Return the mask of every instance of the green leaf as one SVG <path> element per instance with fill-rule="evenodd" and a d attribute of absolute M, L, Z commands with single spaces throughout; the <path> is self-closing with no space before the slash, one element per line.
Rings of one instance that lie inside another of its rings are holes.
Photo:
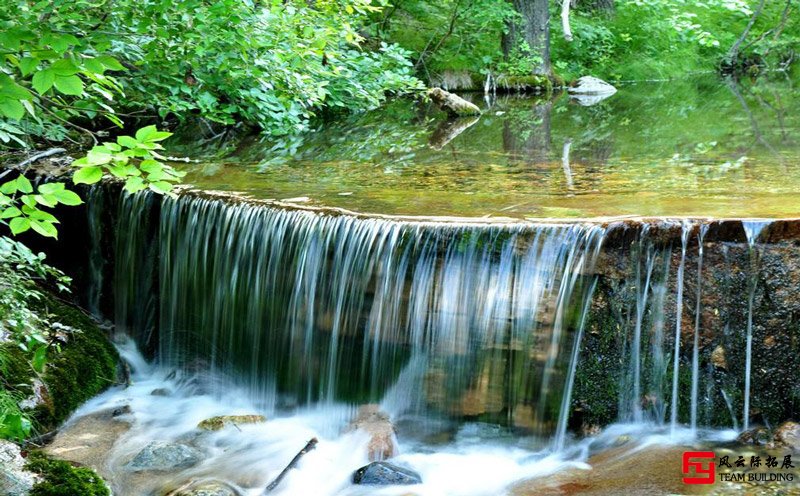
<path fill-rule="evenodd" d="M 17 217 L 23 214 L 17 207 L 12 206 L 7 208 L 6 208 L 0 212 L 0 219 L 5 219 Z"/>
<path fill-rule="evenodd" d="M 168 182 L 164 181 L 157 181 L 149 184 L 149 188 L 154 191 L 158 193 L 164 194 L 169 193 L 172 189 L 172 184 Z"/>
<path fill-rule="evenodd" d="M 84 167 L 75 172 L 73 179 L 74 184 L 92 184 L 96 183 L 101 179 L 103 174 L 102 169 L 98 166 L 91 166 L 87 167 Z"/>
<path fill-rule="evenodd" d="M 152 125 L 151 126 L 147 126 L 138 130 L 135 135 L 136 139 L 140 142 L 155 142 L 163 140 L 171 136 L 173 133 L 166 132 L 162 132 L 157 130 L 156 126 Z"/>
<path fill-rule="evenodd" d="M 88 70 L 96 74 L 102 74 L 106 69 L 102 62 L 96 58 L 89 58 L 82 61 L 83 66 Z"/>
<path fill-rule="evenodd" d="M 101 62 L 107 69 L 114 71 L 124 71 L 125 67 L 121 65 L 117 59 L 111 56 L 107 55 L 102 55 L 98 57 L 97 56 L 97 60 Z"/>
<path fill-rule="evenodd" d="M 12 119 L 16 120 L 20 120 L 25 114 L 25 108 L 19 100 L 9 99 L 2 99 L 0 102 L 0 114 Z"/>
<path fill-rule="evenodd" d="M 59 59 L 50 66 L 50 70 L 52 70 L 56 76 L 65 76 L 63 77 L 74 75 L 78 72 L 78 68 L 72 60 L 68 59 Z"/>
<path fill-rule="evenodd" d="M 128 148 L 136 148 L 139 146 L 139 142 L 135 139 L 129 136 L 119 136 L 117 139 L 117 143 L 122 146 Z"/>
<path fill-rule="evenodd" d="M 59 76 L 55 78 L 54 85 L 59 91 L 67 95 L 79 96 L 83 94 L 84 90 L 84 85 L 81 79 L 75 75 L 70 76 Z"/>
<path fill-rule="evenodd" d="M 42 184 L 38 186 L 38 192 L 42 194 L 51 194 L 65 189 L 65 184 L 58 182 L 51 182 L 49 183 Z"/>
<path fill-rule="evenodd" d="M 142 190 L 146 188 L 143 179 L 140 177 L 131 177 L 126 180 L 125 189 L 126 190 L 131 193 L 135 193 Z"/>
<path fill-rule="evenodd" d="M 19 64 L 20 70 L 23 76 L 27 76 L 35 71 L 39 63 L 39 59 L 32 57 L 25 57 L 21 59 Z"/>
<path fill-rule="evenodd" d="M 16 179 L 17 187 L 18 191 L 25 193 L 33 193 L 33 188 L 29 180 L 25 176 L 21 175 Z"/>
<path fill-rule="evenodd" d="M 65 205 L 72 206 L 81 205 L 79 204 L 83 203 L 79 195 L 74 192 L 67 190 L 63 190 L 55 193 L 54 195 L 59 202 Z"/>
<path fill-rule="evenodd" d="M 48 221 L 32 220 L 30 223 L 30 227 L 36 232 L 43 236 L 48 237 L 57 238 L 57 230 L 53 224 L 53 223 Z"/>
<path fill-rule="evenodd" d="M 55 81 L 55 73 L 49 69 L 45 69 L 35 73 L 32 79 L 32 86 L 39 94 L 43 94 L 49 90 L 53 85 Z"/>
<path fill-rule="evenodd" d="M 17 185 L 16 180 L 10 180 L 0 185 L 0 193 L 9 194 L 13 194 L 17 192 Z"/>
<path fill-rule="evenodd" d="M 35 195 L 34 197 L 37 203 L 49 207 L 55 207 L 58 201 L 51 195 Z"/>
<path fill-rule="evenodd" d="M 9 227 L 14 235 L 16 235 L 26 231 L 30 229 L 31 225 L 30 220 L 24 217 L 17 217 L 10 220 Z"/>
<path fill-rule="evenodd" d="M 31 360 L 31 364 L 35 371 L 41 374 L 44 372 L 44 368 L 46 361 L 47 351 L 48 347 L 45 345 L 43 345 L 38 347 L 35 351 L 32 359 Z"/>

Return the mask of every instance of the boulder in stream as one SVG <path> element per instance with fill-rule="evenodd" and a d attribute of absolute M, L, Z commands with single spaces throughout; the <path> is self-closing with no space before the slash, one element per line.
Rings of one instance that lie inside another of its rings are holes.
<path fill-rule="evenodd" d="M 352 480 L 353 484 L 368 485 L 407 485 L 418 484 L 422 482 L 420 475 L 412 470 L 392 464 L 388 462 L 378 461 L 360 468 L 353 473 Z"/>
<path fill-rule="evenodd" d="M 189 468 L 199 463 L 202 459 L 202 453 L 194 448 L 183 444 L 175 443 L 169 443 L 161 441 L 152 441 L 139 452 L 126 466 L 128 470 L 137 472 L 140 471 L 167 471 L 177 469 Z"/>
<path fill-rule="evenodd" d="M 788 421 L 779 425 L 775 430 L 773 434 L 773 438 L 769 446 L 772 448 L 783 449 L 789 449 L 795 452 L 800 452 L 800 424 L 795 422 Z"/>
<path fill-rule="evenodd" d="M 590 76 L 585 76 L 578 79 L 575 86 L 569 87 L 568 91 L 573 100 L 583 106 L 592 106 L 604 100 L 617 92 L 616 88 L 610 84 L 598 78 Z"/>
<path fill-rule="evenodd" d="M 369 435 L 370 439 L 368 446 L 368 456 L 370 461 L 378 461 L 387 459 L 393 457 L 397 453 L 395 432 L 395 428 L 386 412 L 381 411 L 379 405 L 375 404 L 368 404 L 360 407 L 357 416 L 350 424 L 347 430 L 350 431 L 359 430 Z"/>
<path fill-rule="evenodd" d="M 766 445 L 770 439 L 770 433 L 765 427 L 759 426 L 743 432 L 737 437 L 737 442 L 744 444 L 750 444 L 758 446 Z"/>
<path fill-rule="evenodd" d="M 576 85 L 567 89 L 570 94 L 595 95 L 610 95 L 617 92 L 616 88 L 612 85 L 598 78 L 591 76 L 583 76 L 577 80 Z"/>
<path fill-rule="evenodd" d="M 197 425 L 198 429 L 210 431 L 217 431 L 229 426 L 236 426 L 246 424 L 262 423 L 266 421 L 266 418 L 262 415 L 250 414 L 252 415 L 236 415 L 216 416 L 202 421 Z"/>

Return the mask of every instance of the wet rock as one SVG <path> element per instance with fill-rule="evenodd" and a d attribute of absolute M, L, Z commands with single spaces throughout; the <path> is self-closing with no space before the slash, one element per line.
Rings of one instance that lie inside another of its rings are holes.
<path fill-rule="evenodd" d="M 171 391 L 167 388 L 157 388 L 153 390 L 149 393 L 153 396 L 157 396 L 166 397 L 171 395 Z"/>
<path fill-rule="evenodd" d="M 202 454 L 197 450 L 186 445 L 159 441 L 153 441 L 140 451 L 126 466 L 127 469 L 133 471 L 144 471 L 148 470 L 159 471 L 166 471 L 176 469 L 189 468 L 199 463 L 202 459 Z"/>
<path fill-rule="evenodd" d="M 354 484 L 367 485 L 405 485 L 418 484 L 422 482 L 420 475 L 412 470 L 382 461 L 377 461 L 360 468 L 353 473 L 352 480 Z"/>
<path fill-rule="evenodd" d="M 25 460 L 21 455 L 20 448 L 12 442 L 0 439 L 0 494 L 11 496 L 18 496 L 27 495 L 35 484 L 41 480 L 38 475 L 24 470 Z"/>
<path fill-rule="evenodd" d="M 764 427 L 756 427 L 752 429 L 741 433 L 737 438 L 737 442 L 744 444 L 750 444 L 758 446 L 766 445 L 770 440 L 770 432 Z"/>
<path fill-rule="evenodd" d="M 262 423 L 266 421 L 266 418 L 262 415 L 239 415 L 217 416 L 201 421 L 198 425 L 198 429 L 210 431 L 217 431 L 229 426 L 236 426 L 246 424 Z"/>
<path fill-rule="evenodd" d="M 38 407 L 52 408 L 52 402 L 47 387 L 43 381 L 38 378 L 34 378 L 31 384 L 31 395 L 27 398 L 23 399 L 19 404 L 19 407 L 24 410 L 32 410 Z"/>
<path fill-rule="evenodd" d="M 132 409 L 131 409 L 130 405 L 124 405 L 113 410 L 111 416 L 114 417 L 118 417 L 124 415 L 126 415 L 132 413 Z"/>
<path fill-rule="evenodd" d="M 390 419 L 388 414 L 380 410 L 379 405 L 373 404 L 360 406 L 357 416 L 348 427 L 347 431 L 359 430 L 369 435 L 370 439 L 368 446 L 368 456 L 370 461 L 378 461 L 387 459 L 393 457 L 397 453 L 395 432 L 395 428 Z"/>
<path fill-rule="evenodd" d="M 433 88 L 428 91 L 428 97 L 441 108 L 447 112 L 451 117 L 459 117 L 481 115 L 480 109 L 474 104 L 465 100 L 457 95 L 448 92 L 440 88 Z"/>
<path fill-rule="evenodd" d="M 727 370 L 728 366 L 725 349 L 722 345 L 718 345 L 711 353 L 711 363 L 716 369 Z"/>
<path fill-rule="evenodd" d="M 617 92 L 616 88 L 610 84 L 598 78 L 590 76 L 585 76 L 578 79 L 575 86 L 569 88 L 568 91 L 571 94 L 596 95 L 611 95 Z"/>
<path fill-rule="evenodd" d="M 213 480 L 206 480 L 208 481 L 192 482 L 182 487 L 168 493 L 166 496 L 239 496 L 240 493 L 230 485 L 224 482 Z"/>
<path fill-rule="evenodd" d="M 770 448 L 786 449 L 790 449 L 795 452 L 800 452 L 800 424 L 795 422 L 787 421 L 778 426 L 773 433 L 773 439 L 770 444 Z"/>
<path fill-rule="evenodd" d="M 568 91 L 573 99 L 579 104 L 583 106 L 592 106 L 602 101 L 617 92 L 616 88 L 602 80 L 589 76 L 585 76 L 578 79 L 576 86 L 570 87 Z"/>
<path fill-rule="evenodd" d="M 112 480 L 113 474 L 107 469 L 108 454 L 112 449 L 116 441 L 130 429 L 131 424 L 113 416 L 113 412 L 117 410 L 108 408 L 77 418 L 67 424 L 60 429 L 53 440 L 44 450 L 45 454 L 54 458 L 67 461 L 78 465 L 90 467 L 106 480 Z"/>

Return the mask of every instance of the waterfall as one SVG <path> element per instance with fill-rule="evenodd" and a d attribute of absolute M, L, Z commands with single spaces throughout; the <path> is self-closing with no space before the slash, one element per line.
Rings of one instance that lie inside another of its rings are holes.
<path fill-rule="evenodd" d="M 162 364 L 206 369 L 231 376 L 257 400 L 287 405 L 343 401 L 361 403 L 382 401 L 395 413 L 426 415 L 505 415 L 508 423 L 534 424 L 545 434 L 561 423 L 562 437 L 570 402 L 563 392 L 571 389 L 580 337 L 592 295 L 591 269 L 603 239 L 604 228 L 589 224 L 445 225 L 326 215 L 185 197 L 164 202 L 160 209 L 158 260 L 158 357 Z M 121 215 L 130 217 L 131 231 L 120 235 L 118 249 L 127 274 L 130 269 L 147 265 L 136 217 L 145 216 L 146 195 L 124 198 Z M 118 321 L 131 321 L 133 308 L 124 304 L 137 290 L 130 276 L 121 275 Z M 419 397 L 391 392 L 414 387 Z M 152 345 L 151 333 L 133 333 Z"/>
<path fill-rule="evenodd" d="M 262 204 L 193 195 L 161 199 L 147 193 L 122 196 L 119 204 L 114 277 L 116 326 L 129 334 L 160 366 L 210 374 L 225 380 L 209 381 L 216 387 L 246 391 L 249 401 L 270 410 L 288 411 L 308 405 L 336 412 L 331 425 L 341 421 L 342 407 L 377 402 L 396 421 L 409 421 L 425 430 L 429 426 L 479 420 L 529 432 L 551 451 L 565 451 L 592 389 L 583 368 L 598 367 L 611 392 L 608 414 L 620 421 L 666 428 L 674 437 L 682 419 L 695 431 L 702 426 L 697 409 L 712 407 L 712 389 L 699 398 L 700 358 L 706 354 L 699 339 L 701 300 L 718 289 L 705 282 L 716 267 L 704 269 L 704 241 L 709 224 L 662 221 L 637 225 L 636 230 L 591 223 L 448 223 L 363 217 L 277 208 Z M 692 346 L 681 346 L 685 280 L 690 235 L 698 235 L 695 317 Z M 745 415 L 749 408 L 754 286 L 750 285 Z M 682 368 L 681 363 L 691 363 L 691 382 L 681 383 Z M 751 252 L 759 233 L 747 226 Z M 691 408 L 685 420 L 678 413 L 682 400 Z M 604 356 L 592 349 L 605 342 Z M 723 390 L 725 405 L 732 401 Z"/>
<path fill-rule="evenodd" d="M 670 433 L 673 438 L 677 429 L 678 413 L 678 393 L 679 377 L 680 345 L 683 307 L 683 293 L 685 266 L 688 241 L 693 225 L 688 222 L 683 222 L 681 233 L 681 256 L 678 269 L 676 287 L 676 318 L 672 376 L 671 404 Z"/>
<path fill-rule="evenodd" d="M 101 187 L 96 186 L 89 189 L 87 196 L 87 221 L 89 237 L 89 266 L 90 276 L 87 289 L 87 310 L 96 317 L 100 317 L 100 303 L 102 292 L 104 276 L 104 260 L 102 250 L 103 243 L 102 230 L 102 214 L 104 210 L 104 193 Z"/>
<path fill-rule="evenodd" d="M 745 377 L 744 396 L 743 419 L 743 428 L 746 432 L 749 428 L 751 384 L 752 352 L 753 309 L 758 277 L 758 256 L 756 243 L 762 231 L 770 223 L 767 221 L 743 221 L 742 225 L 746 235 L 751 263 L 748 288 L 748 306 L 746 340 Z"/>
<path fill-rule="evenodd" d="M 695 321 L 693 338 L 692 361 L 691 409 L 690 412 L 690 426 L 693 433 L 696 433 L 697 425 L 698 396 L 699 386 L 699 339 L 701 308 L 702 282 L 703 258 L 703 245 L 708 226 L 701 225 L 698 235 L 698 256 L 696 297 L 695 314 Z"/>

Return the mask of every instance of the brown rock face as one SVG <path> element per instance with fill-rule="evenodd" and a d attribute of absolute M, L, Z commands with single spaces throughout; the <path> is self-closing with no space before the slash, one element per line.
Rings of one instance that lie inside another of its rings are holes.
<path fill-rule="evenodd" d="M 387 413 L 381 411 L 379 405 L 373 404 L 368 404 L 360 407 L 357 416 L 351 423 L 347 430 L 348 431 L 360 430 L 368 434 L 370 438 L 368 446 L 368 455 L 370 461 L 381 461 L 393 457 L 397 452 L 395 440 L 395 429 Z"/>
<path fill-rule="evenodd" d="M 788 448 L 795 452 L 800 452 L 800 424 L 792 421 L 787 421 L 778 426 L 773 433 L 773 439 L 770 445 L 775 448 Z"/>

